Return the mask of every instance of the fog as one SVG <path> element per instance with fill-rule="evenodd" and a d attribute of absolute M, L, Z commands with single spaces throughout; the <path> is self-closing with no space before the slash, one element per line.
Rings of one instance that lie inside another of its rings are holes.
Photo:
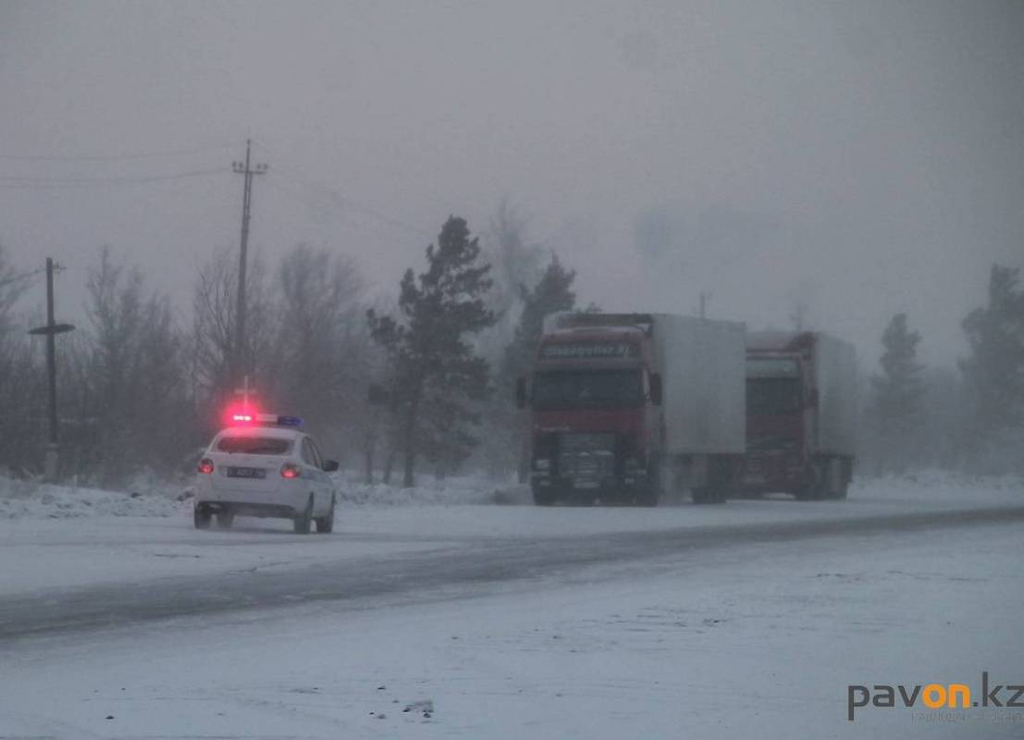
<path fill-rule="evenodd" d="M 256 160 L 271 167 L 254 185 L 251 246 L 272 258 L 301 241 L 351 254 L 379 293 L 392 295 L 404 267 L 422 265 L 422 252 L 450 213 L 463 216 L 481 233 L 503 197 L 529 220 L 530 235 L 576 269 L 579 298 L 609 309 L 656 309 L 694 313 L 705 291 L 708 315 L 786 327 L 799 306 L 806 324 L 850 338 L 871 362 L 890 316 L 902 310 L 922 333 L 921 359 L 948 365 L 964 350 L 960 320 L 984 301 L 990 264 L 1024 262 L 1024 4 L 1012 2 L 721 3 L 717 2 L 315 3 L 35 3 L 3 1 L 0 9 L 0 241 L 25 270 L 51 255 L 68 268 L 59 279 L 59 318 L 79 321 L 87 271 L 102 244 L 139 266 L 188 315 L 197 264 L 214 249 L 237 246 L 242 180 L 230 171 L 251 136 Z M 41 287 L 25 300 L 41 306 Z"/>

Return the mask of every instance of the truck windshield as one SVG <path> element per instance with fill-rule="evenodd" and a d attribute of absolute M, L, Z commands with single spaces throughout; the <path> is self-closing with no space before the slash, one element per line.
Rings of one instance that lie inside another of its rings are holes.
<path fill-rule="evenodd" d="M 794 378 L 758 378 L 747 380 L 746 391 L 747 414 L 770 414 L 791 413 L 799 411 L 802 406 L 801 382 Z"/>
<path fill-rule="evenodd" d="M 602 370 L 570 371 L 546 371 L 535 375 L 533 386 L 533 406 L 538 409 L 605 408 L 636 406 L 644 401 L 640 370 Z"/>

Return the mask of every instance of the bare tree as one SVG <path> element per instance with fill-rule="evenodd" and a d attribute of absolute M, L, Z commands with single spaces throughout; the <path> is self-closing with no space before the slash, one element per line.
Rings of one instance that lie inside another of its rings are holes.
<path fill-rule="evenodd" d="M 324 444 L 347 448 L 362 447 L 364 440 L 361 436 L 364 422 L 371 414 L 365 390 L 370 371 L 367 349 L 370 341 L 363 314 L 365 309 L 361 301 L 365 283 L 353 260 L 346 256 L 299 244 L 282 259 L 277 272 L 278 299 L 276 336 L 270 363 L 273 379 L 271 395 L 281 407 L 300 415 L 319 431 Z"/>
<path fill-rule="evenodd" d="M 89 271 L 86 313 L 89 322 L 71 358 L 79 357 L 76 384 L 80 395 L 70 431 L 73 439 L 77 436 L 80 465 L 85 471 L 92 469 L 103 484 L 120 484 L 133 474 L 147 469 L 170 475 L 191 443 L 192 421 L 184 380 L 182 344 L 167 297 L 146 291 L 141 271 L 113 263 L 109 248 L 102 249 L 98 265 Z"/>
<path fill-rule="evenodd" d="M 210 257 L 199 269 L 193 299 L 193 325 L 189 352 L 190 378 L 193 400 L 200 415 L 204 417 L 208 427 L 214 427 L 220 420 L 223 409 L 232 397 L 236 380 L 232 376 L 232 358 L 235 347 L 235 325 L 237 290 L 237 262 L 232 250 L 221 250 Z M 246 277 L 247 313 L 246 335 L 241 343 L 245 366 L 253 369 L 252 383 L 257 388 L 263 379 L 265 368 L 269 365 L 276 335 L 276 317 L 263 258 L 257 254 L 250 262 Z"/>
<path fill-rule="evenodd" d="M 18 322 L 15 313 L 15 304 L 31 284 L 31 273 L 19 272 L 10 262 L 2 245 L 0 245 L 0 404 L 4 410 L 0 417 L 0 462 L 15 470 L 23 470 L 41 463 L 43 432 L 41 421 L 44 414 L 42 378 L 43 374 L 31 344 Z"/>

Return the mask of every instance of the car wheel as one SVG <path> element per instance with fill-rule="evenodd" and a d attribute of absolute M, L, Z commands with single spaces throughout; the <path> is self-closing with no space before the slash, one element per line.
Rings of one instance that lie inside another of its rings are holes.
<path fill-rule="evenodd" d="M 315 520 L 317 533 L 324 534 L 331 533 L 333 529 L 335 514 L 335 497 L 332 495 L 330 507 L 328 512 L 325 516 L 316 518 Z"/>
<path fill-rule="evenodd" d="M 304 534 L 309 534 L 311 530 L 311 526 L 313 513 L 313 497 L 311 493 L 304 511 L 294 519 L 294 529 L 295 533 Z"/>
<path fill-rule="evenodd" d="M 196 529 L 205 529 L 209 528 L 211 521 L 211 514 L 207 506 L 200 504 L 196 504 L 194 507 L 194 525 Z"/>
<path fill-rule="evenodd" d="M 222 529 L 229 529 L 233 526 L 234 514 L 230 512 L 221 512 L 216 515 L 217 526 Z"/>

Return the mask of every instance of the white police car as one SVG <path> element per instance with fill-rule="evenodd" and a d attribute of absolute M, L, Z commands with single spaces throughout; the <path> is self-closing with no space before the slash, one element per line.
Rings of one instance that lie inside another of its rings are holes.
<path fill-rule="evenodd" d="M 336 461 L 323 459 L 312 437 L 301 430 L 301 420 L 293 417 L 243 412 L 232 415 L 232 425 L 216 434 L 199 463 L 195 489 L 194 522 L 196 528 L 208 529 L 214 516 L 221 528 L 231 527 L 235 516 L 272 517 L 293 519 L 296 533 L 308 534 L 314 521 L 317 533 L 330 533 L 333 529 L 336 499 L 334 485 L 328 473 L 339 469 Z"/>

